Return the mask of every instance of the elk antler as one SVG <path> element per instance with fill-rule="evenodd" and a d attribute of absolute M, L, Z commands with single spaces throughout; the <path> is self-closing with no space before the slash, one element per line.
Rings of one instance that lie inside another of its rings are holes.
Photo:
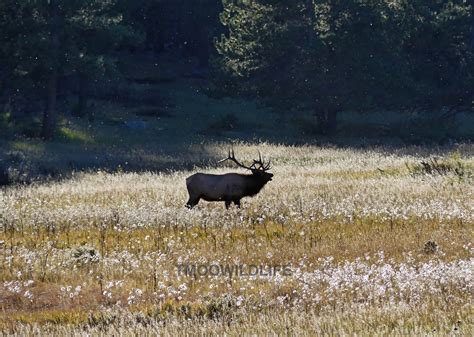
<path fill-rule="evenodd" d="M 271 167 L 270 165 L 271 163 L 269 160 L 267 164 L 262 158 L 262 157 L 259 150 L 258 152 L 259 156 L 259 158 L 258 160 L 254 160 L 254 163 L 251 165 L 256 169 L 266 171 L 272 168 Z M 258 167 L 256 166 L 257 164 L 258 166 Z"/>
<path fill-rule="evenodd" d="M 252 165 L 249 167 L 244 165 L 236 160 L 234 151 L 232 146 L 232 148 L 228 151 L 228 157 L 219 161 L 218 163 L 221 163 L 230 160 L 237 164 L 239 166 L 246 169 L 251 170 L 259 170 L 266 171 L 270 169 L 271 168 L 269 160 L 268 163 L 265 163 L 261 156 L 260 152 L 258 152 L 259 156 L 259 160 L 254 160 Z"/>
<path fill-rule="evenodd" d="M 224 161 L 230 160 L 237 164 L 239 166 L 246 169 L 251 170 L 252 170 L 252 166 L 250 167 L 244 165 L 237 161 L 236 157 L 235 159 L 235 154 L 233 148 L 233 146 L 228 152 L 228 157 L 217 162 L 219 163 L 226 162 Z"/>

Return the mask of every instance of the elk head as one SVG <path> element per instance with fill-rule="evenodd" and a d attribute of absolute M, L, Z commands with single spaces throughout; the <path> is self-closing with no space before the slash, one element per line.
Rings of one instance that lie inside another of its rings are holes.
<path fill-rule="evenodd" d="M 254 176 L 258 177 L 266 182 L 271 181 L 274 174 L 266 172 L 271 169 L 271 164 L 269 160 L 266 164 L 258 150 L 259 159 L 255 160 L 254 158 L 252 165 L 248 166 L 241 163 L 235 158 L 235 153 L 232 147 L 228 152 L 228 157 L 221 160 L 217 163 L 221 163 L 229 160 L 233 162 L 238 165 L 238 166 L 251 171 Z"/>

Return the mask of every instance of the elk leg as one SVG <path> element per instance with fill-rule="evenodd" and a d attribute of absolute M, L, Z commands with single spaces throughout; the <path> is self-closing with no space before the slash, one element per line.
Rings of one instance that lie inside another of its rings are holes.
<path fill-rule="evenodd" d="M 225 205 L 226 209 L 230 209 L 229 208 L 231 204 L 231 201 L 229 200 L 225 200 Z"/>
<path fill-rule="evenodd" d="M 233 203 L 238 207 L 236 208 L 240 208 L 241 205 L 240 200 L 241 199 L 235 199 L 237 200 L 233 200 Z"/>
<path fill-rule="evenodd" d="M 194 198 L 194 199 L 190 197 L 186 204 L 186 207 L 190 209 L 191 209 L 199 203 L 200 198 Z"/>

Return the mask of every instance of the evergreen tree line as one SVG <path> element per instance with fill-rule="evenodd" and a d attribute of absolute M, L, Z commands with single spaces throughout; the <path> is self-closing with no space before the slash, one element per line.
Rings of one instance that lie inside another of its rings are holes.
<path fill-rule="evenodd" d="M 41 136 L 46 139 L 53 138 L 58 118 L 58 99 L 59 95 L 73 94 L 78 98 L 73 113 L 82 117 L 86 112 L 88 89 L 95 83 L 109 81 L 120 73 L 117 63 L 122 52 L 135 53 L 159 53 L 174 49 L 183 50 L 183 57 L 196 57 L 202 67 L 210 67 L 214 91 L 222 94 L 256 98 L 275 108 L 293 112 L 310 109 L 314 112 L 322 133 L 336 129 L 338 113 L 345 110 L 368 111 L 379 109 L 418 109 L 429 112 L 444 109 L 449 113 L 465 110 L 472 111 L 474 79 L 474 18 L 472 2 L 461 0 L 261 0 L 174 0 L 69 0 L 1 0 L 0 6 L 0 106 L 4 111 L 9 110 L 9 119 L 30 112 L 29 118 L 41 118 Z M 4 128 L 11 124 L 0 124 Z"/>
<path fill-rule="evenodd" d="M 125 53 L 157 53 L 169 50 L 180 50 L 183 57 L 196 57 L 202 66 L 206 66 L 213 48 L 214 31 L 220 25 L 218 15 L 222 5 L 219 0 L 80 0 L 1 0 L 0 8 L 0 129 L 19 123 L 25 123 L 29 120 L 41 118 L 41 130 L 38 134 L 45 139 L 50 139 L 54 136 L 58 118 L 58 98 L 73 95 L 77 97 L 77 102 L 69 109 L 76 116 L 86 116 L 87 97 L 91 87 L 99 83 L 112 86 L 121 75 L 119 64 L 121 56 Z M 2 123 L 2 114 L 8 113 L 8 123 Z"/>
<path fill-rule="evenodd" d="M 215 44 L 221 56 L 216 62 L 225 76 L 220 76 L 218 87 L 260 98 L 273 107 L 287 110 L 310 109 L 314 112 L 321 132 L 332 132 L 336 127 L 338 113 L 342 111 L 370 111 L 377 109 L 407 111 L 415 109 L 428 113 L 443 110 L 448 117 L 461 110 L 473 112 L 474 66 L 474 19 L 472 2 L 463 0 L 256 0 L 224 1 L 224 9 L 220 17 L 229 33 L 220 37 Z"/>

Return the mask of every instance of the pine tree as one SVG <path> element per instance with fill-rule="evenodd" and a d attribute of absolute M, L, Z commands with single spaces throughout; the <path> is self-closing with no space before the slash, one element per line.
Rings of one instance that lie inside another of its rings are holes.
<path fill-rule="evenodd" d="M 368 111 L 376 109 L 401 109 L 411 105 L 421 105 L 429 101 L 434 103 L 430 109 L 472 99 L 471 89 L 473 62 L 468 47 L 472 7 L 465 2 L 459 1 L 450 2 L 421 0 L 396 2 L 384 0 L 316 0 L 312 1 L 257 0 L 253 1 L 223 1 L 224 9 L 220 19 L 229 32 L 216 41 L 216 47 L 220 55 L 218 62 L 220 72 L 230 91 L 251 94 L 277 108 L 286 110 L 309 109 L 314 111 L 321 132 L 334 132 L 338 113 L 345 110 Z"/>
<path fill-rule="evenodd" d="M 88 0 L 84 1 L 74 0 L 63 2 L 56 0 L 43 1 L 25 0 L 18 5 L 16 1 L 6 0 L 0 4 L 0 17 L 3 18 L 1 25 L 5 28 L 1 37 L 0 55 L 10 63 L 0 67 L 0 73 L 4 73 L 9 82 L 6 89 L 12 93 L 27 92 L 42 90 L 46 104 L 43 116 L 41 136 L 47 140 L 54 136 L 57 117 L 56 105 L 59 79 L 65 76 L 73 76 L 78 82 L 80 99 L 77 113 L 81 115 L 85 107 L 85 88 L 89 82 L 103 76 L 107 71 L 114 70 L 116 64 L 112 54 L 123 39 L 138 39 L 135 31 L 123 22 L 123 16 L 119 9 L 119 0 Z"/>

